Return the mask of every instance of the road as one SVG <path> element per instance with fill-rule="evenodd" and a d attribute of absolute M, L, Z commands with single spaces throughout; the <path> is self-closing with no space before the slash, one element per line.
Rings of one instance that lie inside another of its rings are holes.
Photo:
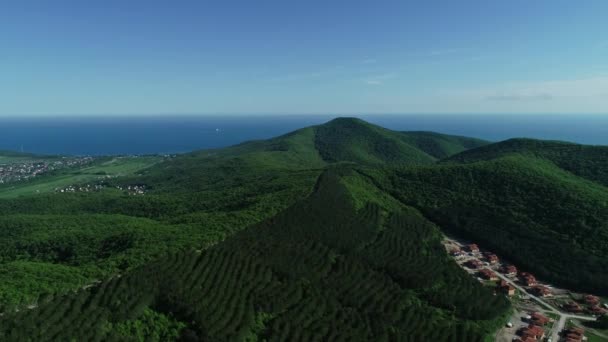
<path fill-rule="evenodd" d="M 541 298 L 528 293 L 525 289 L 517 284 L 511 279 L 497 272 L 495 272 L 498 277 L 504 280 L 521 292 L 526 293 L 532 299 L 548 309 L 550 311 L 560 316 L 558 322 L 554 327 L 551 336 L 552 341 L 559 341 L 559 332 L 563 330 L 568 319 L 574 319 L 590 321 L 594 321 L 597 319 L 592 316 L 588 316 L 576 315 L 563 312 L 552 306 L 546 302 Z M 490 267 L 483 267 L 493 271 Z"/>

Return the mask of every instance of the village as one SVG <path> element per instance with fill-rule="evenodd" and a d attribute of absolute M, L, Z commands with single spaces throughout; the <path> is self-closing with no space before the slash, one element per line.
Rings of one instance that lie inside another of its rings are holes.
<path fill-rule="evenodd" d="M 582 321 L 594 321 L 601 315 L 608 315 L 608 303 L 602 303 L 602 298 L 589 294 L 581 294 L 557 288 L 547 283 L 539 281 L 532 273 L 520 270 L 515 265 L 503 261 L 493 252 L 480 248 L 476 243 L 467 243 L 450 238 L 444 238 L 444 245 L 446 250 L 462 268 L 486 286 L 492 287 L 496 295 L 504 295 L 510 298 L 514 308 L 514 312 L 510 320 L 496 335 L 496 341 L 501 342 L 515 341 L 520 342 L 534 342 L 538 341 L 557 342 L 574 342 L 587 341 L 590 333 L 596 338 L 608 340 L 608 336 L 596 331 L 590 331 L 583 326 Z"/>
<path fill-rule="evenodd" d="M 88 192 L 96 192 L 100 191 L 109 187 L 106 183 L 98 183 L 96 184 L 70 185 L 64 188 L 55 188 L 55 192 L 60 193 L 65 193 Z M 128 195 L 134 195 L 132 196 L 143 195 L 146 193 L 147 189 L 145 185 L 118 185 L 111 188 L 113 188 L 122 191 Z"/>
<path fill-rule="evenodd" d="M 0 184 L 4 184 L 9 183 L 29 180 L 33 178 L 49 172 L 65 168 L 85 165 L 91 163 L 94 159 L 91 157 L 76 157 L 74 158 L 64 158 L 56 160 L 36 160 L 15 162 L 0 164 Z"/>

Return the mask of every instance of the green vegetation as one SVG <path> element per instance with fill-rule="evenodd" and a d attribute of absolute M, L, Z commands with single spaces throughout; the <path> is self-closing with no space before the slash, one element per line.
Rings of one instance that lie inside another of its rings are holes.
<path fill-rule="evenodd" d="M 13 198 L 25 195 L 34 195 L 53 192 L 57 189 L 62 189 L 70 185 L 74 185 L 92 182 L 102 182 L 109 178 L 127 176 L 133 175 L 161 161 L 162 157 L 152 156 L 146 157 L 128 157 L 102 158 L 91 165 L 81 168 L 70 168 L 58 170 L 26 181 L 17 182 L 0 185 L 0 199 L 5 198 Z"/>
<path fill-rule="evenodd" d="M 505 141 L 469 151 L 456 155 L 446 161 L 453 162 L 463 162 L 467 163 L 476 161 L 496 159 L 503 156 L 515 154 L 533 157 L 549 161 L 561 168 L 578 176 L 595 181 L 605 186 L 608 186 L 608 146 L 589 146 L 557 141 L 546 141 L 530 139 L 511 139 Z"/>
<path fill-rule="evenodd" d="M 187 323 L 180 333 L 183 338 L 218 341 L 253 340 L 287 340 L 302 341 L 343 339 L 350 340 L 388 340 L 481 341 L 499 325 L 508 306 L 507 298 L 493 294 L 459 269 L 443 252 L 438 229 L 413 210 L 404 207 L 398 212 L 388 212 L 372 202 L 355 211 L 350 192 L 341 184 L 340 174 L 349 170 L 329 170 L 317 182 L 315 193 L 285 211 L 246 230 L 203 252 L 186 252 L 174 253 L 89 289 L 55 299 L 30 311 L 13 313 L 4 318 L 0 335 L 3 339 L 62 340 L 77 338 L 93 341 L 115 339 L 127 332 L 142 337 L 142 331 L 166 331 Z M 149 319 L 146 307 L 175 319 L 170 320 Z"/>
<path fill-rule="evenodd" d="M 284 341 L 346 340 L 363 341 L 487 341 L 509 316 L 509 301 L 466 274 L 445 254 L 440 229 L 474 240 L 544 278 L 569 287 L 606 295 L 608 259 L 608 194 L 604 148 L 562 143 L 515 140 L 494 144 L 475 139 L 424 132 L 395 132 L 354 119 L 337 119 L 322 125 L 301 129 L 273 139 L 248 142 L 222 149 L 199 151 L 170 158 L 150 157 L 102 158 L 85 167 L 60 170 L 20 184 L 0 187 L 0 315 L 0 340 L 15 341 L 75 340 L 100 341 Z M 103 183 L 104 189 L 94 192 L 57 193 L 55 187 Z M 131 186 L 145 186 L 146 194 L 134 195 L 120 189 Z"/>
<path fill-rule="evenodd" d="M 522 155 L 510 155 L 501 158 L 465 164 L 445 164 L 437 166 L 410 168 L 384 172 L 368 171 L 369 175 L 402 202 L 418 208 L 429 218 L 445 229 L 480 243 L 488 248 L 508 257 L 520 267 L 534 272 L 540 277 L 574 289 L 606 294 L 608 287 L 608 275 L 598 271 L 608 268 L 608 189 L 604 187 L 574 175 L 545 160 Z"/>

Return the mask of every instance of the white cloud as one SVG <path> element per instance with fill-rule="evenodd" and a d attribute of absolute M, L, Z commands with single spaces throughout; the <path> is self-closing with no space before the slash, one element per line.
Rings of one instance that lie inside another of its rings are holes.
<path fill-rule="evenodd" d="M 450 91 L 451 95 L 488 100 L 509 101 L 542 101 L 565 99 L 579 99 L 599 97 L 603 97 L 608 91 L 608 76 L 598 76 L 586 78 L 557 80 L 512 82 L 508 83 L 490 85 L 484 88 L 480 88 Z"/>
<path fill-rule="evenodd" d="M 368 77 L 368 78 L 364 80 L 366 84 L 371 85 L 383 85 L 386 81 L 397 78 L 397 74 L 393 73 L 386 73 L 388 74 L 376 75 L 378 76 Z"/>

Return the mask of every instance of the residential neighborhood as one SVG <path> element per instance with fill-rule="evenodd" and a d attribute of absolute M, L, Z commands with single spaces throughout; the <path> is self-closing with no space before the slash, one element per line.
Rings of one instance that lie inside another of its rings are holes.
<path fill-rule="evenodd" d="M 46 173 L 57 170 L 70 167 L 83 166 L 93 162 L 93 157 L 65 157 L 60 159 L 20 161 L 14 162 L 0 163 L 0 184 L 3 184 L 28 180 Z"/>
<path fill-rule="evenodd" d="M 601 298 L 592 294 L 582 294 L 558 288 L 537 278 L 534 274 L 528 271 L 520 270 L 517 266 L 502 259 L 496 254 L 481 247 L 476 243 L 469 243 L 451 238 L 444 238 L 444 245 L 446 250 L 462 268 L 486 286 L 492 287 L 496 295 L 504 295 L 510 298 L 514 308 L 514 312 L 508 323 L 497 333 L 496 341 L 503 342 L 513 341 L 522 342 L 546 341 L 553 342 L 575 342 L 588 340 L 586 334 L 593 333 L 602 340 L 608 340 L 608 336 L 583 328 L 582 322 L 596 320 L 598 316 L 608 314 L 608 303 L 603 303 Z"/>

